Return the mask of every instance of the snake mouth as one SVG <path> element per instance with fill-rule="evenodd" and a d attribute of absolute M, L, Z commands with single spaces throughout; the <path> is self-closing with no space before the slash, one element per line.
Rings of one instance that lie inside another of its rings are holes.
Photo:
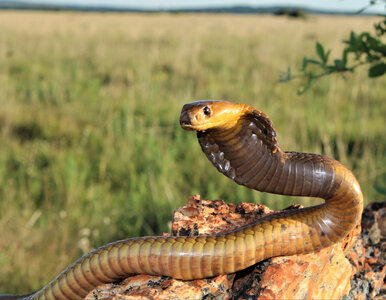
<path fill-rule="evenodd" d="M 181 127 L 186 130 L 191 131 L 196 131 L 196 130 L 192 125 L 186 124 L 181 124 Z"/>

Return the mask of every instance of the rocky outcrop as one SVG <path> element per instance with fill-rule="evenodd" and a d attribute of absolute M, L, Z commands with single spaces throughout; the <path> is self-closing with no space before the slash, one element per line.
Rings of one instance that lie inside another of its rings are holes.
<path fill-rule="evenodd" d="M 362 299 L 382 297 L 385 292 L 384 282 L 385 278 L 385 239 L 386 223 L 385 219 L 386 209 L 385 203 L 375 203 L 369 205 L 364 212 L 362 221 L 363 231 L 361 232 L 360 225 L 347 237 L 343 241 L 332 246 L 313 253 L 299 255 L 278 257 L 265 260 L 243 271 L 230 275 L 223 275 L 203 280 L 183 281 L 161 276 L 138 275 L 129 277 L 119 283 L 102 285 L 89 293 L 86 299 L 191 299 L 342 299 Z M 242 203 L 237 205 L 227 204 L 222 200 L 210 201 L 201 199 L 196 195 L 189 199 L 187 205 L 175 211 L 172 226 L 172 234 L 180 236 L 192 236 L 202 234 L 208 235 L 231 230 L 253 222 L 257 219 L 274 212 L 274 211 L 260 204 Z M 299 209 L 300 205 L 294 205 L 287 209 Z"/>

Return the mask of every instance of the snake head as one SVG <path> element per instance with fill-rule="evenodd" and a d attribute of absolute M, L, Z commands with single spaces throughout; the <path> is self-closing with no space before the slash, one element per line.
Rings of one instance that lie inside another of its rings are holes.
<path fill-rule="evenodd" d="M 211 129 L 225 129 L 233 127 L 248 108 L 246 105 L 216 100 L 207 100 L 203 101 L 197 101 L 190 103 L 184 105 L 181 111 L 180 118 L 180 124 L 182 128 L 186 130 L 203 131 Z"/>

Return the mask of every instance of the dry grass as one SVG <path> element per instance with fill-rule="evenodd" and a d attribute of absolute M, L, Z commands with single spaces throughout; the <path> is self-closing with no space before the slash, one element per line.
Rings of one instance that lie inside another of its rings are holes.
<path fill-rule="evenodd" d="M 278 84 L 278 73 L 289 65 L 298 67 L 303 56 L 314 52 L 315 41 L 320 41 L 337 54 L 350 30 L 372 30 L 372 23 L 377 18 L 312 16 L 305 21 L 280 17 L 264 16 L 156 14 L 150 15 L 22 12 L 2 11 L 0 18 L 0 291 L 22 293 L 40 288 L 76 258 L 93 248 L 107 242 L 130 236 L 157 234 L 166 229 L 173 209 L 184 203 L 190 194 L 199 193 L 206 199 L 222 198 L 228 201 L 258 201 L 279 209 L 299 201 L 308 206 L 313 200 L 261 194 L 238 186 L 216 172 L 201 152 L 194 136 L 182 131 L 178 124 L 179 111 L 184 103 L 199 99 L 223 99 L 248 103 L 266 112 L 273 119 L 282 149 L 323 153 L 335 157 L 354 170 L 361 184 L 367 201 L 384 201 L 385 197 L 373 187 L 384 183 L 386 169 L 385 120 L 385 78 L 369 80 L 364 70 L 343 78 L 335 76 L 326 78 L 303 96 L 296 96 L 297 82 Z"/>

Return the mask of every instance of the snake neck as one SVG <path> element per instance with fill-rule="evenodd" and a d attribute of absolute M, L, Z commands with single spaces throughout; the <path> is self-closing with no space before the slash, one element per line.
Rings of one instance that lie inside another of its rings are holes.
<path fill-rule="evenodd" d="M 225 130 L 210 130 L 202 132 L 197 132 L 198 138 L 203 151 L 208 158 L 219 171 L 239 184 L 255 190 L 283 195 L 317 197 L 326 199 L 320 211 L 321 231 L 336 227 L 337 235 L 341 238 L 351 231 L 359 221 L 363 206 L 363 197 L 358 183 L 353 173 L 337 161 L 322 155 L 296 152 L 282 152 L 276 141 L 276 134 L 272 125 L 269 120 L 262 121 L 254 117 L 243 118 L 232 128 Z"/>

